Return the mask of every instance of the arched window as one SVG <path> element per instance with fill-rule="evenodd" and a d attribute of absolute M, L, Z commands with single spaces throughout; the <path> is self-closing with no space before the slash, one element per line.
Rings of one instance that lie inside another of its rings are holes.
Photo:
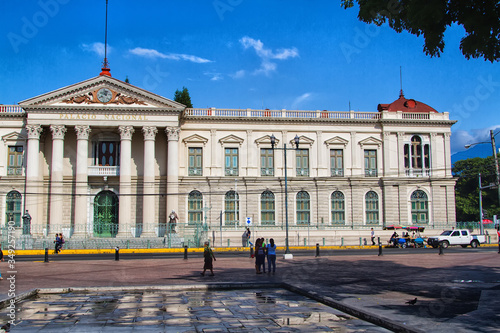
<path fill-rule="evenodd" d="M 234 191 L 232 190 L 225 193 L 225 225 L 237 225 L 239 220 L 239 195 Z"/>
<path fill-rule="evenodd" d="M 264 225 L 274 225 L 275 223 L 275 197 L 273 193 L 273 192 L 266 190 L 261 195 L 261 224 Z"/>
<path fill-rule="evenodd" d="M 309 194 L 305 191 L 299 191 L 296 198 L 297 210 L 297 224 L 302 225 L 306 225 L 310 224 L 310 198 Z"/>
<path fill-rule="evenodd" d="M 373 191 L 370 191 L 366 193 L 365 198 L 365 206 L 366 220 L 366 224 L 379 224 L 379 208 L 378 197 L 377 193 Z"/>
<path fill-rule="evenodd" d="M 333 224 L 345 224 L 345 202 L 344 195 L 341 191 L 336 191 L 331 194 L 331 220 Z"/>
<path fill-rule="evenodd" d="M 6 221 L 15 221 L 15 227 L 21 227 L 21 223 L 22 207 L 21 209 L 22 201 L 22 195 L 17 191 L 13 190 L 8 193 L 6 197 Z"/>
<path fill-rule="evenodd" d="M 97 194 L 94 200 L 94 236 L 99 237 L 115 237 L 118 232 L 118 215 L 119 209 L 118 200 L 118 196 L 111 191 L 107 190 L 101 192 Z"/>
<path fill-rule="evenodd" d="M 190 192 L 188 198 L 188 224 L 192 225 L 201 224 L 203 216 L 203 197 L 201 192 L 195 190 Z"/>
<path fill-rule="evenodd" d="M 411 195 L 411 204 L 412 224 L 420 224 L 429 223 L 428 200 L 427 194 L 424 191 L 420 190 L 415 190 Z"/>

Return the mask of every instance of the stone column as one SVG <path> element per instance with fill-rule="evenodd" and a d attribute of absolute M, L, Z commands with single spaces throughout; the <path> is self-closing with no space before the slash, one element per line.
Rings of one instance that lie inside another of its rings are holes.
<path fill-rule="evenodd" d="M 87 198 L 88 186 L 88 141 L 91 130 L 88 125 L 76 125 L 75 129 L 77 136 L 76 184 L 75 189 L 76 194 L 75 198 L 74 217 L 74 231 L 73 236 L 80 237 L 85 235 L 87 231 L 86 228 L 88 216 L 88 202 Z"/>
<path fill-rule="evenodd" d="M 148 237 L 152 237 L 156 236 L 154 227 L 158 225 L 155 220 L 155 198 L 153 194 L 155 193 L 155 137 L 158 131 L 156 127 L 152 126 L 146 126 L 141 129 L 144 135 L 144 163 L 143 186 L 143 231 L 141 236 Z"/>
<path fill-rule="evenodd" d="M 28 210 L 30 215 L 32 216 L 31 229 L 32 234 L 37 236 L 42 235 L 44 223 L 42 223 L 42 214 L 39 214 L 38 205 L 39 207 L 39 200 L 37 199 L 42 197 L 40 190 L 41 189 L 40 182 L 39 171 L 40 135 L 44 129 L 39 125 L 26 125 L 27 135 L 28 133 L 27 152 L 27 159 L 25 171 L 26 177 L 26 205 L 25 210 Z"/>
<path fill-rule="evenodd" d="M 445 173 L 444 177 L 452 177 L 452 172 L 451 153 L 451 148 L 450 141 L 451 133 L 444 133 L 444 147 Z"/>
<path fill-rule="evenodd" d="M 167 217 L 174 209 L 177 213 L 178 207 L 178 181 L 179 183 L 178 174 L 178 144 L 180 129 L 179 127 L 167 127 L 165 131 L 167 135 L 168 145 L 167 150 L 167 170 L 166 207 L 167 209 L 166 211 Z"/>
<path fill-rule="evenodd" d="M 50 181 L 50 214 L 49 221 L 51 230 L 51 233 L 58 232 L 62 232 L 62 225 L 69 225 L 69 221 L 63 221 L 64 192 L 63 191 L 63 166 L 64 144 L 64 138 L 67 128 L 63 125 L 51 125 L 50 129 L 52 132 L 52 155 Z"/>
<path fill-rule="evenodd" d="M 359 157 L 358 156 L 360 153 L 360 149 L 361 149 L 356 140 L 356 132 L 351 132 L 350 134 L 351 138 L 350 142 L 351 148 L 351 176 L 361 176 L 362 172 L 361 173 L 361 168 L 358 164 Z M 360 156 L 364 156 L 362 151 Z"/>
<path fill-rule="evenodd" d="M 406 172 L 404 162 L 405 157 L 404 154 L 404 141 L 405 133 L 403 132 L 398 132 L 397 135 L 398 155 L 398 176 L 400 177 L 404 177 L 406 176 Z"/>
<path fill-rule="evenodd" d="M 392 174 L 389 172 L 391 171 L 390 156 L 390 137 L 391 133 L 389 132 L 385 132 L 384 130 L 383 135 L 383 172 L 382 176 L 386 177 Z"/>
<path fill-rule="evenodd" d="M 120 188 L 119 203 L 119 228 L 117 236 L 120 237 L 126 237 L 131 236 L 130 231 L 132 226 L 131 223 L 131 213 L 132 215 L 131 206 L 131 143 L 134 130 L 133 126 L 119 126 L 120 136 L 121 139 L 120 144 L 120 175 L 119 184 Z"/>

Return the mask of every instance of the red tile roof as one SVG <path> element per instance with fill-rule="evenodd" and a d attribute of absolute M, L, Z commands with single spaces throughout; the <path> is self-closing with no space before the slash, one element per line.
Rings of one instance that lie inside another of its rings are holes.
<path fill-rule="evenodd" d="M 425 113 L 438 113 L 435 109 L 424 103 L 417 101 L 413 99 L 408 99 L 404 97 L 402 89 L 399 98 L 393 102 L 389 104 L 379 104 L 377 108 L 379 112 L 386 111 L 393 111 L 391 112 L 400 111 L 406 112 Z"/>

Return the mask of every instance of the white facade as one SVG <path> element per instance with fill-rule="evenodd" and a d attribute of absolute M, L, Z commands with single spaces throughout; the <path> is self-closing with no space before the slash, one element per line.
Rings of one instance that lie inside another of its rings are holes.
<path fill-rule="evenodd" d="M 168 216 L 173 209 L 178 215 L 178 233 L 191 234 L 202 224 L 213 230 L 240 230 L 249 216 L 253 225 L 269 230 L 281 230 L 286 222 L 285 185 L 288 193 L 288 223 L 291 228 L 323 230 L 379 228 L 392 224 L 442 226 L 455 223 L 454 179 L 451 174 L 450 147 L 450 128 L 454 123 L 446 113 L 380 109 L 376 112 L 356 112 L 265 110 L 187 109 L 182 105 L 105 75 L 101 76 L 21 102 L 19 106 L 0 106 L 0 176 L 2 225 L 13 219 L 22 227 L 20 216 L 26 207 L 32 217 L 31 226 L 24 230 L 26 234 L 39 235 L 63 231 L 72 237 L 156 237 L 164 235 Z M 277 140 L 272 150 L 271 135 Z M 298 151 L 294 141 L 296 135 L 299 139 Z M 285 182 L 285 144 L 287 175 Z M 23 159 L 21 164 L 14 162 L 16 158 Z"/>

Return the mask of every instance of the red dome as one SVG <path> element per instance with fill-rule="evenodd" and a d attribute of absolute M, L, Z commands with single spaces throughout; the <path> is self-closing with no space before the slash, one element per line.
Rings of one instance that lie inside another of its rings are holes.
<path fill-rule="evenodd" d="M 409 112 L 422 113 L 437 113 L 437 111 L 433 108 L 424 103 L 417 101 L 413 99 L 409 99 L 405 98 L 402 91 L 401 91 L 398 99 L 393 102 L 389 104 L 379 104 L 377 108 L 379 112 L 386 111 L 396 112 L 397 111 Z"/>

